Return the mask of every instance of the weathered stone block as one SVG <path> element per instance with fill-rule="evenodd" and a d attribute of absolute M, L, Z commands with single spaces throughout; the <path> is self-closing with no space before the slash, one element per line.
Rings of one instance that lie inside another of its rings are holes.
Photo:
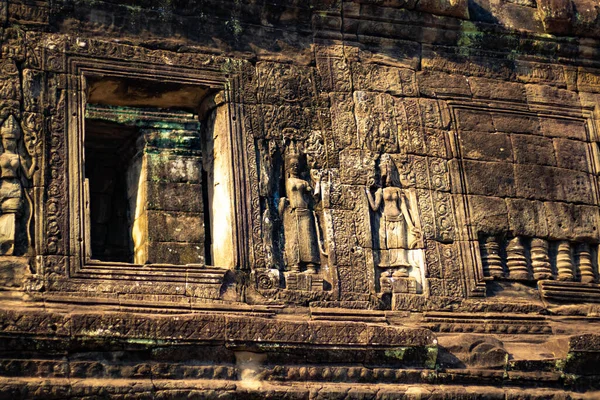
<path fill-rule="evenodd" d="M 148 179 L 152 181 L 156 181 L 176 183 L 201 183 L 201 161 L 199 157 L 195 157 L 177 156 L 161 154 L 146 154 L 148 169 Z"/>
<path fill-rule="evenodd" d="M 469 83 L 474 97 L 498 100 L 506 100 L 518 102 L 526 102 L 526 96 L 525 87 L 523 84 L 483 78 L 473 78 L 475 77 L 469 79 Z"/>
<path fill-rule="evenodd" d="M 323 48 L 317 48 L 316 53 L 316 61 L 317 71 L 321 80 L 321 89 L 328 92 L 350 92 L 352 87 L 351 83 L 350 68 L 348 63 L 344 56 L 343 46 L 323 46 Z"/>
<path fill-rule="evenodd" d="M 424 135 L 425 139 L 425 154 L 429 156 L 444 158 L 448 158 L 451 153 L 451 149 L 449 144 L 449 140 L 448 138 L 449 134 L 446 130 L 432 129 L 425 129 Z"/>
<path fill-rule="evenodd" d="M 428 12 L 434 14 L 449 16 L 468 20 L 469 18 L 468 0 L 420 0 L 416 5 L 416 9 L 423 12 Z"/>
<path fill-rule="evenodd" d="M 515 165 L 515 172 L 516 192 L 519 197 L 531 199 L 548 200 L 557 200 L 560 196 L 554 181 L 554 169 L 550 167 L 546 167 L 537 165 Z"/>
<path fill-rule="evenodd" d="M 515 236 L 524 236 L 545 238 L 548 234 L 548 230 L 542 202 L 522 199 L 512 199 L 508 198 L 506 202 L 508 210 L 509 231 Z"/>
<path fill-rule="evenodd" d="M 492 116 L 493 122 L 496 130 L 500 132 L 511 133 L 522 133 L 541 134 L 540 122 L 537 116 L 522 115 L 514 113 L 493 113 Z"/>
<path fill-rule="evenodd" d="M 0 287 L 4 290 L 8 290 L 22 287 L 26 282 L 27 277 L 31 276 L 28 259 L 24 257 L 10 257 L 4 256 L 0 261 Z"/>
<path fill-rule="evenodd" d="M 579 107 L 581 104 L 577 92 L 567 90 L 545 85 L 541 85 L 527 84 L 526 87 L 528 102 L 532 103 L 551 104 L 559 104 L 574 107 Z"/>
<path fill-rule="evenodd" d="M 443 101 L 434 100 L 432 99 L 420 98 L 419 102 L 421 117 L 423 124 L 426 128 L 447 129 L 450 124 L 449 112 Z"/>
<path fill-rule="evenodd" d="M 468 194 L 473 194 L 491 196 L 513 196 L 516 194 L 515 185 L 515 179 L 513 175 L 513 164 L 495 162 L 473 161 L 465 160 L 463 164 L 466 177 Z"/>
<path fill-rule="evenodd" d="M 450 97 L 452 96 L 471 97 L 471 91 L 466 77 L 459 75 L 453 75 L 441 72 L 433 71 L 425 71 L 417 73 L 417 77 L 419 84 L 420 93 L 424 96 L 435 97 Z"/>
<path fill-rule="evenodd" d="M 543 23 L 546 32 L 554 34 L 566 34 L 570 32 L 572 25 L 573 11 L 572 0 L 538 0 L 538 5 L 539 15 Z"/>
<path fill-rule="evenodd" d="M 416 95 L 416 90 L 415 88 L 416 84 L 415 72 L 410 69 L 386 66 L 376 64 L 356 63 L 351 63 L 352 79 L 355 90 L 383 92 L 398 95 Z"/>
<path fill-rule="evenodd" d="M 548 237 L 552 240 L 574 240 L 574 230 L 575 224 L 574 219 L 574 210 L 572 205 L 560 202 L 545 202 L 543 206 L 545 216 L 548 228 Z"/>
<path fill-rule="evenodd" d="M 203 214 L 199 213 L 167 212 L 165 211 L 147 211 L 148 231 L 148 240 L 152 242 L 171 242 L 200 243 L 204 243 L 204 225 Z"/>
<path fill-rule="evenodd" d="M 457 111 L 457 118 L 459 130 L 464 131 L 489 132 L 494 132 L 496 131 L 494 127 L 491 113 L 484 112 L 480 111 L 475 111 L 461 109 Z"/>
<path fill-rule="evenodd" d="M 567 240 L 590 241 L 597 242 L 600 236 L 599 232 L 600 216 L 600 212 L 597 206 L 591 206 L 575 205 L 558 202 L 546 202 L 544 205 L 544 212 L 548 227 L 548 231 L 550 239 L 557 240 Z"/>
<path fill-rule="evenodd" d="M 389 94 L 354 91 L 355 115 L 360 148 L 366 148 L 372 151 L 390 153 L 395 153 L 399 151 L 398 138 L 398 127 L 396 123 L 394 101 Z"/>
<path fill-rule="evenodd" d="M 507 231 L 509 226 L 508 221 L 508 211 L 504 199 L 496 197 L 472 196 L 468 196 L 468 201 L 470 212 L 470 218 L 472 226 L 476 229 L 476 232 L 490 235 L 503 233 Z"/>
<path fill-rule="evenodd" d="M 187 243 L 165 242 L 154 242 L 152 243 L 148 243 L 147 252 L 147 263 L 174 264 L 174 265 L 197 264 L 204 264 L 204 251 L 203 244 L 199 243 Z"/>
<path fill-rule="evenodd" d="M 539 136 L 514 134 L 511 137 L 514 153 L 515 162 L 521 164 L 532 164 L 553 166 L 557 165 L 552 139 Z"/>
<path fill-rule="evenodd" d="M 596 206 L 574 205 L 574 240 L 591 241 L 597 243 L 600 237 L 600 209 Z"/>
<path fill-rule="evenodd" d="M 152 210 L 197 212 L 202 212 L 202 190 L 201 185 L 195 184 L 156 182 L 149 181 L 147 184 L 147 209 Z"/>
<path fill-rule="evenodd" d="M 590 178 L 586 173 L 563 169 L 536 165 L 520 165 L 516 164 L 515 169 L 516 191 L 518 196 L 524 198 L 544 200 L 554 200 L 574 202 L 591 204 L 592 198 L 592 194 Z"/>
<path fill-rule="evenodd" d="M 542 132 L 545 136 L 573 139 L 583 141 L 587 141 L 587 134 L 584 121 L 553 118 L 543 118 L 539 121 L 541 122 Z"/>
<path fill-rule="evenodd" d="M 463 157 L 476 160 L 489 161 L 502 161 L 513 162 L 513 154 L 511 141 L 508 134 L 500 133 L 478 132 L 469 131 L 464 131 L 459 133 L 463 153 Z"/>
<path fill-rule="evenodd" d="M 558 138 L 553 140 L 556 151 L 557 167 L 582 171 L 589 171 L 588 149 L 589 145 L 584 142 L 573 140 Z"/>
<path fill-rule="evenodd" d="M 330 95 L 331 105 L 331 118 L 332 124 L 335 128 L 333 130 L 333 135 L 335 139 L 335 146 L 337 149 L 350 148 L 357 148 L 356 139 L 356 119 L 354 113 L 354 102 L 352 97 L 348 94 L 335 93 Z"/>
<path fill-rule="evenodd" d="M 555 179 L 554 184 L 558 187 L 560 195 L 559 200 L 575 203 L 593 204 L 593 196 L 592 181 L 589 174 L 581 172 L 563 169 L 555 169 Z"/>

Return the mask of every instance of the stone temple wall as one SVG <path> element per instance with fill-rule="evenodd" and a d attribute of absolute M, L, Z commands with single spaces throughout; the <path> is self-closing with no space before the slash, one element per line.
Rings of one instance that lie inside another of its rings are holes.
<path fill-rule="evenodd" d="M 0 0 L 0 398 L 228 398 L 591 399 L 600 397 L 600 254 L 600 9 L 594 0 L 155 0 L 132 2 L 87 0 Z"/>

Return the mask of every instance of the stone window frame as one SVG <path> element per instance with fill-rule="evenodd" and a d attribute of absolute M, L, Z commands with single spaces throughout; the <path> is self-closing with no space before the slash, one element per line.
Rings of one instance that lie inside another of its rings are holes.
<path fill-rule="evenodd" d="M 459 141 L 458 110 L 464 110 L 491 112 L 510 113 L 529 116 L 577 120 L 584 122 L 586 127 L 589 162 L 589 169 L 592 180 L 592 194 L 596 203 L 600 208 L 600 181 L 597 177 L 600 173 L 600 127 L 595 117 L 598 107 L 594 104 L 583 104 L 576 106 L 564 105 L 558 106 L 549 103 L 533 102 L 526 104 L 522 104 L 514 102 L 500 102 L 480 100 L 447 100 L 452 122 L 449 130 L 451 149 L 457 162 L 454 168 L 450 167 L 450 174 L 453 185 L 452 191 L 455 202 L 454 206 L 456 223 L 458 227 L 456 240 L 459 244 L 462 269 L 462 280 L 467 298 L 485 297 L 487 279 L 484 275 L 478 239 L 467 226 L 467 221 L 471 221 L 466 186 L 466 177 L 462 163 L 463 159 Z M 600 284 L 587 284 L 579 282 L 546 281 L 558 286 L 560 290 L 573 294 L 577 294 L 581 288 L 597 287 L 597 296 L 600 296 Z"/>
<path fill-rule="evenodd" d="M 108 281 L 121 280 L 180 282 L 190 282 L 190 277 L 195 276 L 194 283 L 221 284 L 224 272 L 222 268 L 212 268 L 208 266 L 181 266 L 143 265 L 114 262 L 89 262 L 86 252 L 89 228 L 85 226 L 86 220 L 84 165 L 84 142 L 86 93 L 86 78 L 96 76 L 151 80 L 183 84 L 201 85 L 222 94 L 223 105 L 226 109 L 231 157 L 230 170 L 233 177 L 231 184 L 232 199 L 233 269 L 247 264 L 243 243 L 246 237 L 237 233 L 247 231 L 244 227 L 249 219 L 250 210 L 243 208 L 247 171 L 243 157 L 238 156 L 243 147 L 241 107 L 232 101 L 239 88 L 239 79 L 225 71 L 200 65 L 193 68 L 162 64 L 148 64 L 135 61 L 74 57 L 67 60 L 67 71 L 70 77 L 67 81 L 67 90 L 68 96 L 65 106 L 66 123 L 65 130 L 68 179 L 66 188 L 68 203 L 68 237 L 66 242 L 69 259 L 67 271 L 69 280 L 80 278 Z"/>

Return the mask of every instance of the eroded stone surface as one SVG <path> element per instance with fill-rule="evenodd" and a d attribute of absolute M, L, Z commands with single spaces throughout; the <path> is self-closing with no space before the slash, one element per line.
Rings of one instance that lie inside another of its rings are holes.
<path fill-rule="evenodd" d="M 598 398 L 598 321 L 600 294 L 597 247 L 600 242 L 598 104 L 600 72 L 596 63 L 600 30 L 597 6 L 591 0 L 368 0 L 265 2 L 205 0 L 180 3 L 151 1 L 142 3 L 14 1 L 0 3 L 0 137 L 0 398 L 164 397 L 415 398 L 495 397 L 500 398 Z"/>

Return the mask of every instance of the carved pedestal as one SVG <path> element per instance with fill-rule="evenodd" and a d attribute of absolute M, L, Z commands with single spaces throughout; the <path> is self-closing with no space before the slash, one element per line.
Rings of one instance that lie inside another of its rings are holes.
<path fill-rule="evenodd" d="M 31 275 L 29 265 L 28 258 L 24 257 L 3 257 L 0 261 L 0 290 L 16 290 L 22 289 L 24 285 L 26 285 L 27 280 Z"/>
<path fill-rule="evenodd" d="M 286 282 L 286 288 L 289 290 L 312 291 L 324 291 L 324 280 L 320 274 L 313 274 L 305 272 L 285 272 L 284 274 Z"/>
<path fill-rule="evenodd" d="M 412 277 L 408 277 L 398 278 L 394 277 L 392 280 L 392 293 L 397 294 L 395 293 L 410 294 L 417 294 L 417 285 L 416 279 Z"/>

